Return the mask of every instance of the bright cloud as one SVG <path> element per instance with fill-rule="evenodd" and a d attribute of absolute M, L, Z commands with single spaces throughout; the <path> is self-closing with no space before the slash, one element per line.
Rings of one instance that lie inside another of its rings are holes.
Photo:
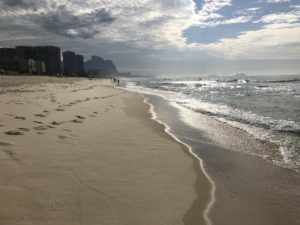
<path fill-rule="evenodd" d="M 260 22 L 269 23 L 291 23 L 298 22 L 300 19 L 300 14 L 299 12 L 296 12 L 292 13 L 276 14 L 272 14 L 264 16 L 261 18 Z"/>
<path fill-rule="evenodd" d="M 268 3 L 278 3 L 291 2 L 291 0 L 267 0 Z"/>

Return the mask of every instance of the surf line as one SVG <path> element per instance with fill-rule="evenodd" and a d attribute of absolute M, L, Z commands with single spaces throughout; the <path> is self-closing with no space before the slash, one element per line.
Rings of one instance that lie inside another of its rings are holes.
<path fill-rule="evenodd" d="M 152 118 L 151 119 L 156 121 L 161 124 L 165 127 L 164 131 L 168 134 L 176 141 L 180 143 L 186 147 L 191 155 L 196 158 L 199 162 L 200 167 L 205 176 L 208 180 L 211 186 L 210 195 L 210 199 L 206 206 L 205 211 L 204 209 L 203 216 L 205 221 L 207 225 L 213 225 L 213 224 L 209 216 L 209 214 L 213 206 L 216 201 L 216 195 L 215 197 L 216 190 L 216 186 L 214 182 L 210 176 L 208 174 L 205 169 L 203 165 L 203 160 L 193 152 L 191 147 L 187 144 L 178 139 L 170 130 L 171 130 L 169 126 L 165 123 L 159 120 L 154 110 L 154 106 L 150 103 L 148 98 L 147 98 L 142 94 L 140 95 L 142 95 L 144 99 L 144 103 L 148 104 L 150 106 L 150 110 L 149 110 L 152 116 Z"/>

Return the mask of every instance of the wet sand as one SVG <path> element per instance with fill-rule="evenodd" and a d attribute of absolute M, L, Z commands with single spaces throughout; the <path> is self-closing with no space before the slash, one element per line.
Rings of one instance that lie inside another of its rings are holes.
<path fill-rule="evenodd" d="M 134 225 L 153 224 L 157 225 L 196 224 L 205 224 L 203 213 L 210 199 L 210 191 L 211 185 L 202 171 L 198 160 L 190 155 L 187 148 L 165 133 L 163 125 L 151 120 L 148 106 L 140 95 L 113 88 L 108 80 L 71 79 L 40 77 L 2 77 L 0 79 L 0 225 L 55 224 L 59 225 L 68 224 L 127 224 Z"/>
<path fill-rule="evenodd" d="M 190 146 L 195 154 L 203 159 L 205 171 L 208 173 L 215 183 L 216 189 L 215 193 L 216 201 L 210 212 L 210 217 L 214 225 L 280 225 L 284 224 L 291 225 L 300 225 L 300 175 L 294 171 L 277 166 L 266 160 L 254 155 L 249 155 L 247 150 L 252 149 L 262 152 L 273 146 L 256 139 L 247 134 L 247 133 L 223 123 L 217 121 L 207 115 L 192 112 L 183 114 L 163 99 L 157 96 L 147 95 L 148 100 L 154 107 L 158 119 L 169 125 L 171 134 L 172 133 L 182 141 Z M 187 119 L 193 121 L 193 126 L 186 122 Z M 183 119 L 183 115 L 187 117 Z"/>

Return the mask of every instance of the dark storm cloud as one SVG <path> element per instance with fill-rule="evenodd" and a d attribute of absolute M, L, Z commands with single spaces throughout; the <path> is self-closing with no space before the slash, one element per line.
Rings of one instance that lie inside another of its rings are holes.
<path fill-rule="evenodd" d="M 76 15 L 72 12 L 65 8 L 64 6 L 60 6 L 54 11 L 46 13 L 40 14 L 35 20 L 36 23 L 49 32 L 71 38 L 80 38 L 87 39 L 92 37 L 100 32 L 100 28 L 104 25 L 113 22 L 115 19 L 108 10 L 104 9 L 98 9 L 90 13 L 86 13 L 78 15 Z"/>
<path fill-rule="evenodd" d="M 23 8 L 36 7 L 37 5 L 37 1 L 31 0 L 1 0 L 1 3 L 9 7 L 16 7 Z"/>

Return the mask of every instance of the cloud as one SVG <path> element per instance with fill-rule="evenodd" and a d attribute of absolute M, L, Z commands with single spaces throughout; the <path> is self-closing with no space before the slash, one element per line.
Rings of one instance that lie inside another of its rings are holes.
<path fill-rule="evenodd" d="M 31 0 L 2 0 L 2 4 L 12 7 L 26 7 L 35 6 L 36 4 L 36 2 Z"/>
<path fill-rule="evenodd" d="M 284 13 L 280 12 L 268 14 L 263 14 L 263 11 L 256 15 L 248 14 L 251 12 L 264 9 L 258 7 L 254 7 L 250 10 L 246 9 L 240 11 L 235 15 L 242 15 L 231 19 L 221 19 L 209 21 L 210 20 L 204 21 L 202 27 L 200 24 L 200 28 L 210 27 L 211 30 L 216 26 L 221 26 L 215 29 L 223 30 L 221 25 L 237 23 L 246 23 L 250 28 L 252 25 L 252 29 L 238 32 L 236 36 L 231 38 L 220 38 L 217 42 L 205 44 L 197 43 L 188 44 L 186 45 L 192 49 L 197 49 L 206 52 L 214 53 L 224 59 L 236 60 L 243 59 L 247 60 L 266 59 L 300 59 L 300 11 L 298 7 L 291 7 L 289 11 Z"/>
<path fill-rule="evenodd" d="M 196 47 L 222 54 L 224 58 L 233 60 L 236 59 L 255 59 L 253 60 L 262 59 L 300 59 L 300 41 L 299 37 L 300 33 L 300 23 L 293 23 L 296 21 L 289 18 L 283 18 L 280 16 L 270 15 L 262 18 L 262 21 L 266 23 L 261 29 L 251 31 L 241 32 L 239 34 L 236 38 L 225 39 L 221 39 L 218 43 L 199 46 Z"/>
<path fill-rule="evenodd" d="M 246 11 L 243 12 L 239 11 L 236 15 L 242 15 L 240 16 L 224 19 L 224 16 L 218 13 L 219 10 L 227 6 L 231 6 L 233 1 L 229 0 L 205 0 L 200 11 L 198 12 L 196 21 L 193 26 L 199 26 L 200 28 L 213 27 L 221 25 L 228 24 L 246 23 L 250 21 L 251 19 L 251 14 L 254 11 L 258 10 L 260 8 L 252 8 L 247 10 L 247 14 Z M 250 11 L 251 13 L 248 12 Z"/>
<path fill-rule="evenodd" d="M 76 14 L 67 9 L 65 6 L 60 6 L 56 11 L 52 11 L 45 13 L 40 14 L 35 20 L 36 24 L 40 25 L 43 28 L 50 32 L 64 36 L 72 38 L 80 38 L 87 39 L 92 37 L 100 32 L 100 26 L 110 23 L 116 20 L 115 19 L 108 10 L 103 8 L 87 13 Z"/>
<path fill-rule="evenodd" d="M 200 10 L 199 14 L 208 14 L 214 12 L 215 12 L 226 6 L 232 5 L 231 4 L 232 0 L 203 0 L 204 3 L 201 10 Z"/>
<path fill-rule="evenodd" d="M 268 3 L 278 3 L 291 2 L 291 0 L 267 0 Z"/>
<path fill-rule="evenodd" d="M 30 9 L 35 11 L 40 7 L 42 7 L 46 5 L 47 1 L 39 0 L 1 0 L 0 3 L 0 7 L 5 8 L 7 8 L 7 10 L 17 10 L 19 9 L 26 10 Z"/>
<path fill-rule="evenodd" d="M 300 20 L 300 13 L 295 13 L 290 12 L 292 13 L 287 13 L 271 14 L 264 16 L 259 20 L 259 22 L 268 23 L 292 23 L 296 22 Z"/>
<path fill-rule="evenodd" d="M 11 46 L 21 44 L 35 45 L 40 44 L 49 44 L 61 46 L 63 50 L 70 49 L 86 55 L 99 53 L 106 58 L 118 59 L 121 63 L 132 61 L 132 65 L 136 64 L 135 61 L 143 61 L 143 66 L 152 65 L 151 69 L 157 66 L 157 61 L 163 62 L 176 61 L 178 68 L 182 66 L 185 58 L 197 65 L 199 60 L 212 55 L 222 59 L 247 59 L 300 58 L 299 53 L 300 44 L 297 38 L 300 34 L 298 16 L 299 6 L 287 7 L 283 10 L 277 4 L 267 4 L 267 0 L 261 1 L 206 0 L 201 1 L 197 6 L 193 0 L 89 0 L 85 1 L 79 0 L 0 0 L 0 30 L 0 45 L 5 46 Z M 214 43 L 208 41 L 208 44 L 199 44 L 188 42 L 185 32 L 189 27 L 196 27 L 202 30 L 201 35 L 207 31 L 208 39 L 212 36 L 208 31 L 216 31 L 220 34 Z M 234 27 L 234 29 L 225 29 L 225 27 Z M 225 31 L 229 32 L 224 35 Z"/>

